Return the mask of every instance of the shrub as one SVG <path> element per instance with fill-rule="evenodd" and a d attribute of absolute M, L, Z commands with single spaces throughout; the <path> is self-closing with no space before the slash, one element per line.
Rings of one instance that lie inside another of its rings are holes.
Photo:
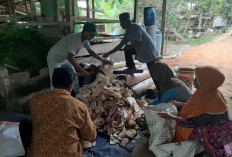
<path fill-rule="evenodd" d="M 37 73 L 39 69 L 40 69 L 46 66 L 46 59 L 47 53 L 51 47 L 51 43 L 40 34 L 38 33 L 36 29 L 30 28 L 25 28 L 17 26 L 14 24 L 10 24 L 9 26 L 0 31 L 0 65 L 8 64 L 20 68 L 20 70 L 24 71 L 28 71 L 33 75 Z"/>

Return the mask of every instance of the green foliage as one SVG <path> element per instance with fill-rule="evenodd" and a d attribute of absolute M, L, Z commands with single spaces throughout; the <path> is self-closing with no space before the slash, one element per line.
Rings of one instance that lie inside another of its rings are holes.
<path fill-rule="evenodd" d="M 39 69 L 45 67 L 46 65 L 46 56 L 49 49 L 51 45 L 50 45 L 48 41 L 44 39 L 41 35 L 31 28 L 22 28 L 17 26 L 13 24 L 11 24 L 6 28 L 1 31 L 0 32 L 0 65 L 8 64 L 19 68 L 22 70 L 26 70 L 32 73 L 32 74 L 38 72 Z"/>

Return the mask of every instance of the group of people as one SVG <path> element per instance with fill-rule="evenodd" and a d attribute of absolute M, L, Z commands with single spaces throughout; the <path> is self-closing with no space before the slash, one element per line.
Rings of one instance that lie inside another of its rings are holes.
<path fill-rule="evenodd" d="M 78 84 L 77 75 L 88 77 L 90 74 L 77 64 L 74 57 L 83 47 L 94 57 L 106 64 L 111 64 L 105 58 L 118 51 L 124 46 L 125 57 L 127 67 L 132 70 L 136 68 L 132 56 L 136 55 L 139 61 L 146 64 L 149 71 L 159 93 L 159 97 L 152 102 L 153 105 L 172 101 L 179 109 L 178 117 L 167 113 L 159 113 L 160 117 L 173 119 L 177 121 L 177 127 L 174 142 L 177 142 L 191 139 L 199 141 L 204 145 L 206 151 L 210 156 L 225 157 L 231 156 L 230 150 L 227 144 L 232 142 L 232 125 L 228 115 L 228 110 L 225 99 L 217 88 L 222 85 L 225 79 L 224 75 L 218 70 L 212 67 L 199 67 L 195 69 L 196 76 L 194 83 L 197 90 L 194 94 L 191 91 L 182 81 L 175 77 L 171 69 L 165 63 L 157 62 L 159 54 L 152 39 L 142 26 L 131 22 L 129 13 L 123 13 L 119 15 L 121 27 L 127 31 L 122 41 L 113 49 L 101 57 L 96 54 L 90 47 L 89 40 L 98 35 L 95 24 L 89 22 L 85 24 L 82 33 L 76 33 L 68 35 L 63 38 L 54 45 L 49 52 L 47 58 L 51 83 L 51 88 L 54 88 L 51 93 L 34 97 L 30 103 L 30 110 L 32 125 L 32 134 L 30 146 L 28 144 L 28 156 L 38 157 L 43 156 L 71 156 L 82 156 L 82 141 L 95 141 L 96 137 L 96 130 L 94 124 L 91 119 L 86 106 L 75 98 L 70 95 L 72 91 L 78 92 Z M 129 41 L 132 44 L 128 45 Z M 26 140 L 23 140 L 24 145 Z"/>

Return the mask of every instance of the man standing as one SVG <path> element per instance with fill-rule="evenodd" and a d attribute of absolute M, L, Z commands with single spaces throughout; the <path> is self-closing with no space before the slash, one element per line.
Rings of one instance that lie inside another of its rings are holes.
<path fill-rule="evenodd" d="M 122 41 L 113 49 L 107 53 L 104 54 L 103 57 L 107 57 L 121 49 L 125 44 L 124 50 L 126 65 L 129 68 L 126 70 L 132 71 L 136 69 L 135 64 L 133 59 L 133 55 L 136 55 L 138 60 L 143 63 L 146 63 L 149 71 L 151 74 L 151 66 L 157 61 L 158 61 L 159 54 L 156 48 L 155 44 L 153 40 L 143 27 L 138 24 L 134 23 L 131 22 L 130 17 L 130 13 L 126 12 L 119 15 L 120 22 L 121 28 L 126 29 L 126 33 Z M 158 91 L 160 91 L 159 85 L 157 81 L 156 81 L 154 77 L 152 77 Z M 130 45 L 127 45 L 130 41 Z"/>
<path fill-rule="evenodd" d="M 96 138 L 96 129 L 94 124 L 91 119 L 86 105 L 71 96 L 70 93 L 73 89 L 74 85 L 73 81 L 75 76 L 74 72 L 70 66 L 66 65 L 55 69 L 52 78 L 52 82 L 54 89 L 51 93 L 37 96 L 32 99 L 30 103 L 30 112 L 32 123 L 32 135 L 31 144 L 28 151 L 28 157 L 82 157 L 82 149 L 83 141 L 88 141 L 93 142 Z"/>
<path fill-rule="evenodd" d="M 83 47 L 87 49 L 88 53 L 94 57 L 95 58 L 101 61 L 105 64 L 110 64 L 109 60 L 104 59 L 96 54 L 90 47 L 89 39 L 90 41 L 95 36 L 99 36 L 96 30 L 96 25 L 93 23 L 89 22 L 85 23 L 85 24 L 81 33 L 75 33 L 69 34 L 64 37 L 60 40 L 49 50 L 47 58 L 47 62 L 49 70 L 50 79 L 51 89 L 53 89 L 52 84 L 52 75 L 55 68 L 58 67 L 62 66 L 64 64 L 70 64 L 74 71 L 79 71 L 77 75 L 84 77 L 89 77 L 89 73 L 82 68 L 75 60 L 75 56 Z M 74 93 L 78 93 L 79 88 L 78 77 L 75 81 Z"/>

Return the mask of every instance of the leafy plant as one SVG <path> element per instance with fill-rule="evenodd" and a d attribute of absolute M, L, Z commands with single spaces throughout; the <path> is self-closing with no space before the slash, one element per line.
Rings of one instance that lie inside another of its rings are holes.
<path fill-rule="evenodd" d="M 14 24 L 10 24 L 9 26 L 1 31 L 0 32 L 0 65 L 8 64 L 19 68 L 23 71 L 28 71 L 34 74 L 38 72 L 38 70 L 46 66 L 46 56 L 48 51 L 51 46 L 49 42 L 38 33 L 35 29 L 31 28 L 24 28 L 17 26 Z"/>

